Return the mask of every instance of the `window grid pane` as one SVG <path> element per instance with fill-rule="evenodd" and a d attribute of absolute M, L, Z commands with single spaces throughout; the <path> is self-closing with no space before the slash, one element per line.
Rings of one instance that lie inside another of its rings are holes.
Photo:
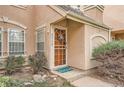
<path fill-rule="evenodd" d="M 24 31 L 11 30 L 9 33 L 9 54 L 12 55 L 23 55 L 24 53 Z"/>
<path fill-rule="evenodd" d="M 45 36 L 45 27 L 44 27 L 38 31 L 37 32 L 37 52 L 42 52 L 43 53 L 44 52 L 44 48 Z"/>

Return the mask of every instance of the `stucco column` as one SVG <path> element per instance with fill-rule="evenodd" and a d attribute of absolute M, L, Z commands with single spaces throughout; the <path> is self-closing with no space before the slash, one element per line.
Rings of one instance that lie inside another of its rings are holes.
<path fill-rule="evenodd" d="M 112 41 L 111 33 L 112 29 L 110 29 L 109 32 L 109 42 Z"/>

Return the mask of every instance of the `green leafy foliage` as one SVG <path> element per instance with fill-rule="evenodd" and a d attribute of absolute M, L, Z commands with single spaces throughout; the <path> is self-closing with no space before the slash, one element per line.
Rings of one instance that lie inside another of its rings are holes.
<path fill-rule="evenodd" d="M 65 80 L 62 86 L 65 87 L 74 87 L 74 86 L 70 84 L 71 83 Z"/>
<path fill-rule="evenodd" d="M 97 55 L 105 54 L 112 51 L 116 49 L 120 49 L 118 50 L 124 49 L 124 41 L 122 40 L 120 41 L 115 41 L 109 42 L 105 44 L 103 44 L 98 47 L 93 49 L 93 55 L 92 53 L 93 57 L 99 56 Z"/>
<path fill-rule="evenodd" d="M 17 57 L 13 56 L 11 56 L 7 57 L 7 59 L 5 61 L 5 66 L 6 74 L 10 75 L 14 72 L 15 72 L 17 67 L 20 68 L 23 64 L 25 61 L 25 59 L 21 56 Z"/>
<path fill-rule="evenodd" d="M 7 74 L 11 75 L 15 70 L 16 66 L 15 65 L 15 57 L 14 56 L 11 56 L 7 57 L 7 58 L 5 62 L 5 66 L 6 74 Z"/>
<path fill-rule="evenodd" d="M 44 54 L 42 53 L 36 53 L 35 55 L 29 56 L 29 63 L 31 66 L 33 70 L 34 75 L 35 74 L 39 72 L 41 70 L 42 70 L 43 67 L 46 66 L 47 60 Z"/>
<path fill-rule="evenodd" d="M 33 82 L 29 84 L 31 85 L 24 84 L 27 82 L 31 82 L 29 81 L 22 81 L 13 79 L 7 76 L 2 76 L 4 77 L 0 77 L 0 87 L 73 87 L 68 81 L 64 80 L 63 83 L 64 84 L 59 85 L 55 83 L 56 84 L 51 84 L 51 83 L 47 81 L 41 82 L 37 82 L 33 81 Z"/>
<path fill-rule="evenodd" d="M 15 62 L 16 60 L 16 65 L 17 67 L 21 67 L 24 63 L 25 62 L 25 58 L 21 56 L 17 57 L 16 56 Z"/>
<path fill-rule="evenodd" d="M 5 76 L 7 77 L 0 77 L 0 87 L 20 87 L 25 86 L 22 84 L 24 83 L 18 80 L 14 80 L 9 77 Z"/>

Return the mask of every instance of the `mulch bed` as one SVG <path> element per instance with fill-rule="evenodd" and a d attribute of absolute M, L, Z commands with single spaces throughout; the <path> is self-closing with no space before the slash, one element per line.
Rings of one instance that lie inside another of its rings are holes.
<path fill-rule="evenodd" d="M 123 83 L 115 78 L 106 76 L 102 76 L 97 73 L 99 72 L 96 72 L 89 75 L 90 76 L 94 78 L 101 80 L 105 82 L 107 82 L 112 84 L 116 87 L 119 87 L 117 86 L 122 87 L 124 86 Z"/>
<path fill-rule="evenodd" d="M 51 87 L 49 86 L 56 87 L 72 87 L 72 85 L 69 85 L 71 84 L 64 79 L 56 75 L 51 73 L 49 70 L 45 69 L 44 70 L 38 73 L 38 75 L 42 75 L 40 76 L 46 75 L 46 79 L 45 77 L 46 81 L 47 82 L 43 84 L 45 85 L 42 85 L 39 83 L 40 84 L 37 83 L 35 83 L 39 85 L 35 85 L 38 86 L 40 86 L 38 87 L 43 86 L 48 87 L 46 86 Z M 11 79 L 19 80 L 27 82 L 29 82 L 33 81 L 33 72 L 31 68 L 29 67 L 26 67 L 22 68 L 23 69 L 17 71 L 17 72 L 14 73 L 10 76 L 9 77 L 13 78 Z M 0 75 L 1 76 L 5 76 L 2 72 Z"/>

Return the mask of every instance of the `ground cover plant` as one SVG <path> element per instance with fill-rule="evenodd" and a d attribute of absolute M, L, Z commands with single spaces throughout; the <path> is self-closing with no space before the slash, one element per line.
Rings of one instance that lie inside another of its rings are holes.
<path fill-rule="evenodd" d="M 47 76 L 45 80 L 41 82 L 35 82 L 37 81 L 33 80 L 33 75 L 28 75 L 31 77 L 32 77 L 32 80 L 30 77 L 30 79 L 27 78 L 26 80 L 25 75 L 23 78 L 22 75 L 26 74 L 24 73 L 20 73 L 21 77 L 16 76 L 20 74 L 15 75 L 17 74 L 15 74 L 13 77 L 13 75 L 9 76 L 1 76 L 0 79 L 0 87 L 73 87 L 68 81 L 60 77 L 56 77 L 56 79 L 52 78 L 54 77 L 48 76 Z M 27 74 L 26 76 L 28 76 Z"/>

